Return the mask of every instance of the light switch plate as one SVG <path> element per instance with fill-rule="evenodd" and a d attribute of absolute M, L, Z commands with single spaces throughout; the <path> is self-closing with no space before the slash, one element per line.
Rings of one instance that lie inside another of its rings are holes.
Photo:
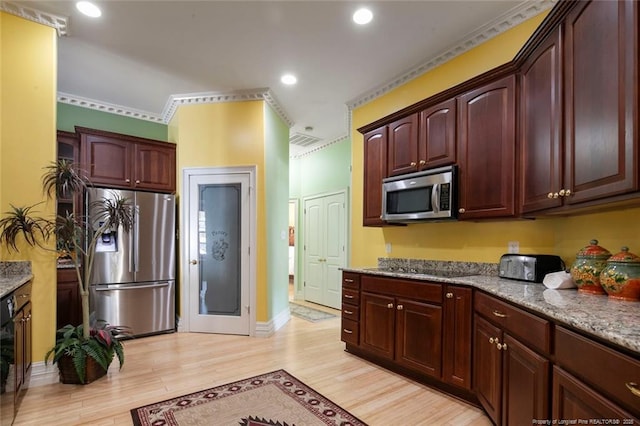
<path fill-rule="evenodd" d="M 519 242 L 517 241 L 509 241 L 508 244 L 508 253 L 519 253 Z"/>

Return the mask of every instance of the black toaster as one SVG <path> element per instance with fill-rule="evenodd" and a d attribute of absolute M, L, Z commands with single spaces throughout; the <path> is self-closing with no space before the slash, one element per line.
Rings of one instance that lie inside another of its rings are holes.
<path fill-rule="evenodd" d="M 547 273 L 561 271 L 565 269 L 565 264 L 559 256 L 538 254 L 505 254 L 501 256 L 499 266 L 499 277 L 504 278 L 541 283 Z"/>

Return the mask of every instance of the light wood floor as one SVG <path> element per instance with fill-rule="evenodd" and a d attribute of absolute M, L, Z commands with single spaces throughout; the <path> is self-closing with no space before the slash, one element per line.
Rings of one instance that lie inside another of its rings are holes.
<path fill-rule="evenodd" d="M 255 338 L 238 336 L 188 333 L 178 333 L 141 338 L 125 342 L 126 363 L 119 372 L 115 360 L 107 376 L 87 386 L 54 384 L 30 388 L 23 401 L 15 425 L 132 425 L 129 409 L 271 371 L 284 369 L 325 396 L 343 407 L 370 425 L 490 425 L 489 420 L 480 410 L 362 360 L 345 352 L 339 336 L 340 318 L 313 323 L 294 317 L 271 338 Z"/>

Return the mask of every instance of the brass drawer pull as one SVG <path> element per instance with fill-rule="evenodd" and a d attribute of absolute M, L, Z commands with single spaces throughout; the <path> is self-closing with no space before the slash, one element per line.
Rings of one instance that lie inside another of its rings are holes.
<path fill-rule="evenodd" d="M 493 313 L 493 315 L 500 318 L 504 318 L 508 316 L 507 315 L 496 310 L 494 310 Z"/>
<path fill-rule="evenodd" d="M 348 329 L 343 329 L 343 333 L 344 332 L 347 334 L 353 334 L 353 331 Z"/>
<path fill-rule="evenodd" d="M 352 295 L 348 294 L 344 294 L 344 297 L 348 299 L 352 299 L 355 297 Z"/>
<path fill-rule="evenodd" d="M 343 312 L 348 315 L 353 315 L 353 312 L 348 310 L 344 310 Z"/>
<path fill-rule="evenodd" d="M 352 283 L 355 281 L 352 279 L 345 278 L 344 281 L 348 283 Z"/>
<path fill-rule="evenodd" d="M 632 393 L 632 394 L 638 397 L 640 397 L 640 385 L 634 382 L 628 382 L 624 384 L 626 385 L 626 386 Z"/>

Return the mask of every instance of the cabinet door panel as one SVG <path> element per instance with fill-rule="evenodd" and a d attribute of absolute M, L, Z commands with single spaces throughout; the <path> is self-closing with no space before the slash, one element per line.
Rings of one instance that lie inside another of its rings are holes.
<path fill-rule="evenodd" d="M 501 424 L 502 374 L 502 352 L 497 349 L 495 343 L 490 343 L 490 339 L 502 339 L 501 330 L 488 322 L 478 315 L 475 315 L 474 340 L 474 363 L 473 367 L 474 375 L 474 389 L 481 404 L 495 424 Z"/>
<path fill-rule="evenodd" d="M 162 191 L 175 191 L 175 170 L 176 166 L 175 151 L 174 147 L 161 147 L 154 145 L 147 145 L 135 144 L 135 187 L 138 189 L 148 189 Z"/>
<path fill-rule="evenodd" d="M 393 359 L 394 355 L 395 315 L 395 298 L 365 292 L 362 292 L 361 297 L 361 301 L 360 344 L 362 349 L 365 349 L 376 355 L 390 359 Z"/>
<path fill-rule="evenodd" d="M 118 187 L 130 187 L 132 175 L 132 145 L 131 143 L 93 135 L 86 135 L 82 134 L 82 143 L 81 147 L 82 151 L 84 167 L 88 174 L 89 178 L 93 184 Z"/>
<path fill-rule="evenodd" d="M 503 386 L 503 424 L 510 425 L 519 425 L 530 424 L 532 419 L 549 419 L 550 364 L 548 360 L 521 344 L 516 340 L 505 334 L 503 342 L 508 346 L 504 349 Z"/>
<path fill-rule="evenodd" d="M 387 132 L 386 126 L 370 132 L 364 135 L 364 158 L 363 205 L 363 226 L 382 226 L 385 222 L 381 220 L 382 210 L 382 182 L 383 178 L 387 177 Z"/>
<path fill-rule="evenodd" d="M 447 286 L 445 293 L 444 306 L 443 345 L 443 381 L 467 389 L 471 389 L 471 366 L 472 318 L 472 289 L 463 287 Z"/>
<path fill-rule="evenodd" d="M 638 91 L 637 72 L 638 63 L 637 28 L 638 2 L 631 0 L 582 2 L 566 19 L 566 61 L 565 70 L 566 92 L 566 128 L 565 145 L 567 164 L 565 175 L 565 184 L 574 194 L 567 199 L 567 203 L 576 203 L 637 190 L 638 186 L 638 177 L 634 170 L 637 166 L 634 162 L 638 147 L 637 112 L 637 95 Z"/>
<path fill-rule="evenodd" d="M 415 114 L 398 120 L 388 125 L 388 172 L 389 176 L 397 175 L 414 172 L 418 170 L 418 115 Z"/>
<path fill-rule="evenodd" d="M 420 113 L 419 140 L 418 139 L 419 163 L 420 169 L 427 169 L 452 164 L 456 162 L 456 99 L 451 99 L 426 109 Z"/>
<path fill-rule="evenodd" d="M 609 423 L 612 424 L 638 424 L 639 420 L 623 410 L 591 389 L 591 388 L 560 368 L 553 366 L 553 396 L 552 415 L 554 419 L 583 419 L 588 421 L 588 419 L 618 419 L 619 423 Z M 622 423 L 626 419 L 629 423 Z"/>
<path fill-rule="evenodd" d="M 397 312 L 396 335 L 396 361 L 403 366 L 416 370 L 437 378 L 441 377 L 441 367 L 442 349 L 441 345 L 442 329 L 442 310 L 441 306 L 403 299 L 398 299 L 396 308 Z"/>
<path fill-rule="evenodd" d="M 459 197 L 460 219 L 507 217 L 515 215 L 514 185 L 515 169 L 515 76 L 510 76 L 460 96 L 458 125 L 459 137 L 459 149 L 458 158 L 460 174 Z"/>
<path fill-rule="evenodd" d="M 520 159 L 522 212 L 526 213 L 543 209 L 557 207 L 562 204 L 562 197 L 549 198 L 548 194 L 558 193 L 562 188 L 563 168 L 561 129 L 562 104 L 561 93 L 561 83 L 560 30 L 558 29 L 543 43 L 523 66 L 521 77 L 521 108 L 520 112 L 521 146 Z"/>

